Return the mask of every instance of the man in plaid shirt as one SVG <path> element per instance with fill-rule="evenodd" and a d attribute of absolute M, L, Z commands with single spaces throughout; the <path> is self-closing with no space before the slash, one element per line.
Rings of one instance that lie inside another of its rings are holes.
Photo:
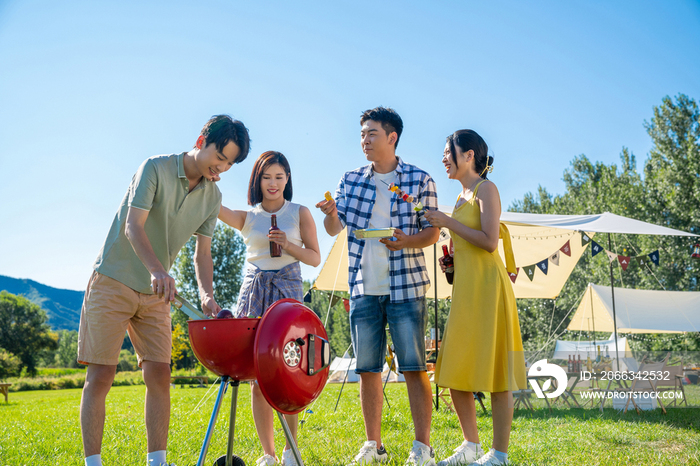
<path fill-rule="evenodd" d="M 361 377 L 361 402 L 367 440 L 351 464 L 356 465 L 385 462 L 389 459 L 381 439 L 382 384 L 381 375 L 387 343 L 385 329 L 388 322 L 400 369 L 406 380 L 416 437 L 407 464 L 423 466 L 435 466 L 434 453 L 429 445 L 432 398 L 425 357 L 425 336 L 427 317 L 425 294 L 430 284 L 422 249 L 438 241 L 439 230 L 428 223 L 421 212 L 416 212 L 412 203 L 400 200 L 387 188 L 392 183 L 421 202 L 426 209 L 438 209 L 435 182 L 426 172 L 401 160 L 394 153 L 404 127 L 401 118 L 393 109 L 379 107 L 364 112 L 361 117 L 361 138 L 362 148 L 370 164 L 346 173 L 341 179 L 333 201 L 323 201 L 316 205 L 325 213 L 324 226 L 329 235 L 335 236 L 347 227 L 349 268 L 351 337 L 357 362 L 356 371 Z M 395 227 L 393 237 L 379 239 L 356 239 L 354 230 Z"/>

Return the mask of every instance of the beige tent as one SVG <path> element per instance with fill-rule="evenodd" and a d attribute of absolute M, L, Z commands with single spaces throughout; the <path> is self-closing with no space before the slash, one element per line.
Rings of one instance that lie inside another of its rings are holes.
<path fill-rule="evenodd" d="M 590 239 L 597 232 L 663 235 L 696 236 L 688 233 L 647 223 L 608 213 L 592 215 L 555 215 L 502 212 L 501 220 L 510 231 L 516 266 L 520 270 L 513 287 L 516 298 L 556 298 L 560 293 L 564 285 L 587 246 L 583 246 L 581 238 L 585 233 Z M 314 284 L 313 289 L 325 290 L 348 291 L 348 275 L 346 230 L 343 230 L 338 236 Z M 431 283 L 437 283 L 437 298 L 442 299 L 451 297 L 451 287 L 447 283 L 434 258 L 434 246 L 428 246 L 424 251 Z M 544 274 L 540 269 L 535 267 L 532 282 L 526 275 L 522 268 L 534 265 L 548 258 L 548 273 Z M 443 228 L 440 240 L 437 244 L 438 256 L 442 255 L 441 245 L 449 243 L 449 232 Z M 571 255 L 567 256 L 560 249 L 569 242 Z M 451 207 L 440 206 L 440 210 L 450 215 Z M 499 252 L 504 258 L 502 242 L 499 241 Z M 435 296 L 435 290 L 431 289 L 428 293 L 429 298 Z M 553 255 L 557 256 L 555 261 L 551 260 Z"/>
<path fill-rule="evenodd" d="M 700 331 L 700 292 L 666 291 L 629 289 L 615 287 L 614 291 L 617 323 L 617 331 L 623 333 L 675 333 Z M 611 288 L 607 286 L 589 284 L 582 300 L 568 327 L 569 330 L 614 332 Z"/>

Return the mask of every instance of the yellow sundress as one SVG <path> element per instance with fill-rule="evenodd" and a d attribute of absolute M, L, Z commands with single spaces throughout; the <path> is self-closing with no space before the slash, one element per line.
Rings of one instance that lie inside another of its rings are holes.
<path fill-rule="evenodd" d="M 515 298 L 511 282 L 497 249 L 493 254 L 472 244 L 451 231 L 454 248 L 454 281 L 452 291 L 452 303 L 436 365 L 435 378 L 437 385 L 464 391 L 503 392 L 527 388 L 522 341 Z M 480 211 L 476 196 L 482 181 L 475 187 L 472 198 L 454 209 L 452 218 L 475 230 L 481 230 Z M 509 263 L 509 268 L 514 268 L 509 234 L 505 225 L 501 224 L 500 229 Z"/>

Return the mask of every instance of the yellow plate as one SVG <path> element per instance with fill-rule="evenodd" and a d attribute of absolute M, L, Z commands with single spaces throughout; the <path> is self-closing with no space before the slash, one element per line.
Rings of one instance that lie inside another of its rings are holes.
<path fill-rule="evenodd" d="M 381 229 L 362 229 L 354 230 L 354 234 L 356 238 L 360 239 L 375 238 L 385 238 L 392 237 L 394 233 L 395 228 L 383 228 Z"/>

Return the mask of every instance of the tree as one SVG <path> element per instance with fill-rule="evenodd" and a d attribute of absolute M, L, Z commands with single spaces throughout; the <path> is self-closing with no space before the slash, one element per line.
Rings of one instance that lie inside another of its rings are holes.
<path fill-rule="evenodd" d="M 521 212 L 559 214 L 590 214 L 606 211 L 648 222 L 700 234 L 700 176 L 700 114 L 696 102 L 681 94 L 674 103 L 669 97 L 664 98 L 661 106 L 655 108 L 651 123 L 645 123 L 654 145 L 644 168 L 644 180 L 637 171 L 635 157 L 624 147 L 620 156 L 620 167 L 614 164 L 593 163 L 584 155 L 576 156 L 563 176 L 566 188 L 565 194 L 553 196 L 541 185 L 537 194 L 527 193 L 522 200 L 513 203 L 508 210 Z M 685 237 L 642 236 L 611 234 L 610 239 L 613 252 L 626 255 L 644 254 L 659 249 L 662 255 L 661 267 L 644 268 L 633 265 L 623 272 L 617 263 L 613 263 L 615 286 L 640 289 L 697 290 L 700 261 L 690 258 L 689 247 L 692 243 Z M 604 255 L 592 256 L 584 253 L 555 303 L 550 300 L 518 299 L 518 307 L 525 350 L 539 349 L 554 329 L 561 323 L 560 331 L 568 325 L 567 313 L 577 304 L 588 283 L 610 284 L 610 266 Z M 671 341 L 659 336 L 658 340 L 648 339 L 647 349 L 669 348 Z M 687 349 L 700 347 L 697 334 L 688 336 L 682 344 Z M 608 249 L 608 234 L 599 235 L 593 239 Z"/>
<path fill-rule="evenodd" d="M 56 335 L 50 333 L 50 327 L 46 323 L 48 319 L 46 312 L 22 296 L 14 295 L 2 290 L 0 294 L 0 347 L 17 356 L 21 362 L 21 368 L 26 368 L 28 373 L 33 376 L 36 372 L 37 355 L 44 349 L 57 349 Z"/>
<path fill-rule="evenodd" d="M 212 238 L 212 256 L 214 268 L 214 291 L 215 299 L 222 308 L 234 308 L 242 282 L 246 248 L 242 238 L 235 230 L 222 223 L 218 223 Z M 196 240 L 193 236 L 183 248 L 177 257 L 173 266 L 172 275 L 176 282 L 177 291 L 201 311 L 201 305 L 194 264 L 194 256 L 196 244 Z M 178 310 L 172 314 L 172 329 L 179 327 L 182 334 L 178 334 L 177 342 L 186 346 L 184 347 L 177 346 L 178 356 L 177 361 L 173 359 L 177 367 L 192 368 L 197 362 L 189 344 L 189 335 L 187 322 L 188 318 L 182 311 Z"/>
<path fill-rule="evenodd" d="M 214 268 L 214 292 L 217 303 L 223 308 L 231 308 L 235 306 L 242 281 L 242 274 L 245 261 L 245 245 L 240 235 L 232 228 L 218 222 L 212 240 L 212 256 Z M 194 259 L 196 240 L 194 235 L 186 244 L 180 252 L 175 261 L 172 272 L 179 293 L 187 299 L 194 305 L 201 309 L 195 270 Z"/>
<path fill-rule="evenodd" d="M 172 349 L 171 360 L 173 367 L 177 369 L 182 368 L 191 368 L 193 363 L 188 353 L 191 353 L 191 350 L 188 339 L 182 324 L 178 323 L 174 326 L 172 333 Z"/>
<path fill-rule="evenodd" d="M 0 380 L 10 377 L 15 377 L 19 375 L 21 362 L 19 358 L 13 354 L 8 352 L 4 349 L 0 349 Z"/>
<path fill-rule="evenodd" d="M 528 193 L 523 200 L 513 204 L 509 210 L 534 213 L 557 214 L 591 214 L 605 211 L 644 220 L 648 217 L 643 194 L 643 183 L 636 169 L 636 158 L 624 147 L 620 155 L 620 169 L 616 164 L 606 165 L 601 162 L 593 163 L 583 154 L 575 157 L 563 177 L 566 188 L 564 195 L 552 196 L 541 186 L 536 195 Z M 525 350 L 535 350 L 540 348 L 566 316 L 572 306 L 577 304 L 588 283 L 609 284 L 609 262 L 598 257 L 594 258 L 584 253 L 557 300 L 527 299 L 518 299 L 518 305 Z M 632 247 L 639 249 L 638 239 L 619 235 L 611 235 L 613 249 L 622 254 Z M 632 268 L 625 272 L 623 285 L 635 287 L 640 270 Z M 599 235 L 593 239 L 608 247 L 607 235 Z M 616 278 L 622 277 L 617 271 Z M 565 328 L 566 322 L 558 330 Z"/>
<path fill-rule="evenodd" d="M 650 122 L 645 122 L 646 129 L 653 142 L 653 146 L 644 168 L 646 189 L 649 201 L 651 213 L 658 223 L 666 226 L 700 234 L 700 113 L 697 102 L 681 93 L 674 101 L 668 96 L 664 98 L 661 105 L 654 108 L 654 115 Z M 665 258 L 665 267 L 656 274 L 666 289 L 699 290 L 700 261 L 690 257 L 689 248 L 693 243 L 686 238 L 680 237 L 666 237 L 660 246 Z"/>
<path fill-rule="evenodd" d="M 77 360 L 78 332 L 75 331 L 62 330 L 58 332 L 58 347 L 55 356 L 55 363 L 57 367 L 74 368 L 79 367 Z"/>

